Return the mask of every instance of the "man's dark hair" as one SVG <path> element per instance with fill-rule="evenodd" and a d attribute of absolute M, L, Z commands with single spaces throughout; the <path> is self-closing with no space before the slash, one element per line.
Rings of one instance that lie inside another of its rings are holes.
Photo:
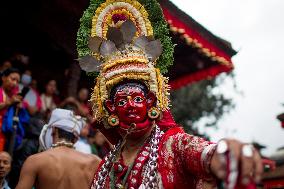
<path fill-rule="evenodd" d="M 76 137 L 73 133 L 65 131 L 65 130 L 58 128 L 57 127 L 58 131 L 58 137 L 66 140 L 66 141 L 74 143 L 77 138 Z"/>
<path fill-rule="evenodd" d="M 76 104 L 72 102 L 69 102 L 65 104 L 62 108 L 63 109 L 70 110 L 74 112 L 77 112 L 78 111 L 78 107 L 77 104 Z"/>

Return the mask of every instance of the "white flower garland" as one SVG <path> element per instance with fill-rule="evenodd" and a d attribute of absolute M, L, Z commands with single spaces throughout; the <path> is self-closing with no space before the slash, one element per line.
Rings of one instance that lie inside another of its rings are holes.
<path fill-rule="evenodd" d="M 133 66 L 134 67 L 130 67 L 116 70 L 106 74 L 104 77 L 107 79 L 108 79 L 116 75 L 119 75 L 125 73 L 150 73 L 150 69 L 148 68 L 140 68 Z"/>

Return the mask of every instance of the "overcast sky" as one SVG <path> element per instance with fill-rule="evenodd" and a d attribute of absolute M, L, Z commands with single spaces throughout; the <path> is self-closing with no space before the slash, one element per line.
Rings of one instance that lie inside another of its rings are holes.
<path fill-rule="evenodd" d="M 232 137 L 240 139 L 247 142 L 256 141 L 262 144 L 267 145 L 268 149 L 264 151 L 267 156 L 272 153 L 279 147 L 284 145 L 284 129 L 281 128 L 280 123 L 276 118 L 277 115 L 284 112 L 284 106 L 280 105 L 284 102 L 284 88 L 283 84 L 284 78 L 284 62 L 283 58 L 284 52 L 284 1 L 282 0 L 183 0 L 172 0 L 176 5 L 213 33 L 231 42 L 234 48 L 240 52 L 232 59 L 235 66 L 236 83 L 238 87 L 244 94 L 244 96 L 234 94 L 231 82 L 225 85 L 220 89 L 226 94 L 234 97 L 237 107 L 230 114 L 225 116 L 220 122 L 218 132 L 213 129 L 203 129 L 211 136 L 212 140 L 216 141 L 224 137 Z"/>

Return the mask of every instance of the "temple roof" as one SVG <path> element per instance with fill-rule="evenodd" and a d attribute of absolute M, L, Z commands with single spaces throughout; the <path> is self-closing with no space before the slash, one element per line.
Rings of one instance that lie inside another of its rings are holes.
<path fill-rule="evenodd" d="M 6 27 L 1 32 L 1 39 L 0 50 L 5 53 L 11 51 L 16 50 L 25 52 L 32 57 L 33 62 L 36 62 L 32 65 L 37 68 L 40 78 L 44 74 L 48 75 L 48 69 L 55 75 L 54 68 L 61 70 L 65 69 L 73 60 L 77 58 L 76 43 L 76 34 L 79 27 L 79 20 L 83 12 L 89 4 L 88 0 L 75 1 L 65 0 L 60 0 L 46 1 L 44 0 L 30 1 L 10 0 L 1 6 L 0 16 L 1 22 Z M 233 68 L 231 57 L 237 53 L 232 48 L 230 43 L 214 35 L 177 7 L 168 0 L 160 0 L 165 16 L 170 25 L 172 40 L 177 45 L 175 49 L 175 61 L 168 74 L 172 88 L 177 89 L 189 83 L 203 79 L 214 77 L 223 72 L 230 72 Z M 57 80 L 62 76 L 62 72 L 57 74 Z"/>
<path fill-rule="evenodd" d="M 160 0 L 166 20 L 168 21 L 172 35 L 173 40 L 177 45 L 175 51 L 175 63 L 169 72 L 171 88 L 176 89 L 192 82 L 214 77 L 223 72 L 228 72 L 233 69 L 233 65 L 231 59 L 237 52 L 234 50 L 229 42 L 213 34 L 208 30 L 197 22 L 191 17 L 181 10 L 168 0 Z"/>

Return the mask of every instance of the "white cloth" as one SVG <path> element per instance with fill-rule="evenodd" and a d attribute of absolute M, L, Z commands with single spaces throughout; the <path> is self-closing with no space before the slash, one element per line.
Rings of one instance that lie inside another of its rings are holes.
<path fill-rule="evenodd" d="M 53 143 L 52 136 L 52 128 L 54 127 L 59 128 L 65 131 L 73 133 L 77 138 L 80 134 L 81 129 L 85 126 L 85 121 L 82 117 L 78 116 L 75 116 L 72 111 L 63 109 L 56 108 L 58 109 L 53 110 L 49 121 L 48 124 L 44 125 L 39 138 L 40 146 L 45 150 L 50 149 Z"/>
<path fill-rule="evenodd" d="M 74 145 L 74 146 L 76 150 L 86 154 L 92 154 L 91 145 L 89 144 L 88 143 L 86 139 L 82 138 L 80 138 Z"/>

